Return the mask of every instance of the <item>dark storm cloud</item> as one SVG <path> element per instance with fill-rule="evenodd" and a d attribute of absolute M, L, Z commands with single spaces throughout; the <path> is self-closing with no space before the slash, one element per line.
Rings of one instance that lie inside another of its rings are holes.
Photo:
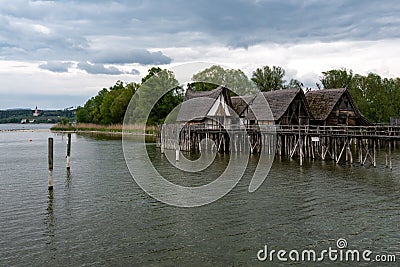
<path fill-rule="evenodd" d="M 200 1 L 29 1 L 25 0 L 9 1 L 0 0 L 0 59 L 82 61 L 87 61 L 103 64 L 141 63 L 146 65 L 171 63 L 171 58 L 159 52 L 150 52 L 147 48 L 181 47 L 220 45 L 230 47 L 246 47 L 264 42 L 280 44 L 318 41 L 327 42 L 347 40 L 377 40 L 400 37 L 398 13 L 400 13 L 400 6 L 396 0 L 346 1 L 342 0 L 336 1 L 294 0 L 285 1 L 271 0 L 246 1 L 244 0 Z"/>
<path fill-rule="evenodd" d="M 62 73 L 64 72 L 68 72 L 69 67 L 73 66 L 71 62 L 50 61 L 47 63 L 39 65 L 39 68 L 47 70 L 54 72 Z"/>
<path fill-rule="evenodd" d="M 80 62 L 76 65 L 78 69 L 83 70 L 90 74 L 100 74 L 115 75 L 126 74 L 135 75 L 139 75 L 140 73 L 138 70 L 134 69 L 130 70 L 132 71 L 127 71 L 121 70 L 113 66 L 106 67 L 103 64 L 86 62 Z"/>
<path fill-rule="evenodd" d="M 79 64 L 78 62 L 77 68 L 85 71 L 90 74 L 100 74 L 117 75 L 124 74 L 124 72 L 115 67 L 111 66 L 112 67 L 106 67 L 102 64 L 94 64 L 87 62 L 80 62 Z"/>
<path fill-rule="evenodd" d="M 139 70 L 133 69 L 129 72 L 129 74 L 134 75 L 140 75 L 140 74 Z"/>
<path fill-rule="evenodd" d="M 104 50 L 94 54 L 92 57 L 94 62 L 98 63 L 111 64 L 120 64 L 133 63 L 137 63 L 145 65 L 156 64 L 167 64 L 171 62 L 171 58 L 166 56 L 159 51 L 155 52 L 150 52 L 144 49 L 137 49 L 128 51 L 110 50 Z"/>

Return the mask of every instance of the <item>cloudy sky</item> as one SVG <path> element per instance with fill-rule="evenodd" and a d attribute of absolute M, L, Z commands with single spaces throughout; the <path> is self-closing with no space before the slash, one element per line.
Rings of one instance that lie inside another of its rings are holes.
<path fill-rule="evenodd" d="M 249 77 L 253 70 L 264 65 L 276 65 L 284 67 L 289 78 L 296 78 L 304 82 L 306 86 L 314 87 L 322 71 L 345 67 L 363 75 L 373 71 L 385 77 L 400 77 L 400 3 L 396 0 L 342 1 L 290 0 L 231 0 L 211 1 L 207 0 L 133 1 L 76 1 L 64 0 L 56 1 L 0 0 L 0 109 L 20 107 L 59 108 L 80 105 L 102 88 L 112 86 L 118 79 L 126 82 L 139 81 L 149 67 L 156 65 L 166 69 L 187 62 L 211 62 L 242 69 Z"/>

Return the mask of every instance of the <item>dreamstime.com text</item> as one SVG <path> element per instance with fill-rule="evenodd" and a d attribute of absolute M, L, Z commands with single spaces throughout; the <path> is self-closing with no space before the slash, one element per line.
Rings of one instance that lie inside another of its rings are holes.
<path fill-rule="evenodd" d="M 266 244 L 263 249 L 259 250 L 257 254 L 257 259 L 260 261 L 278 262 L 276 261 L 285 262 L 291 261 L 294 262 L 320 262 L 324 261 L 343 262 L 396 262 L 396 254 L 376 254 L 369 250 L 347 249 L 347 239 L 340 238 L 338 239 L 334 248 L 330 247 L 321 251 L 317 251 L 312 249 L 300 250 L 292 250 L 288 251 L 283 249 L 278 250 L 274 249 L 270 249 Z"/>

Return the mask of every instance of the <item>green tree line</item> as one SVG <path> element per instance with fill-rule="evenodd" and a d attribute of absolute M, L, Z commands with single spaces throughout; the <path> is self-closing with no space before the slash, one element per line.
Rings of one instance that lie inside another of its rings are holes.
<path fill-rule="evenodd" d="M 125 113 L 129 104 L 132 99 L 134 105 L 138 104 L 134 106 L 135 116 L 142 119 L 144 111 L 147 107 L 145 106 L 147 102 L 152 101 L 152 96 L 156 90 L 162 90 L 166 88 L 176 88 L 164 95 L 157 103 L 151 111 L 147 121 L 138 119 L 137 123 L 146 123 L 150 125 L 156 125 L 162 123 L 171 110 L 182 102 L 183 98 L 183 90 L 180 86 L 174 75 L 171 71 L 167 71 L 157 67 L 154 67 L 149 70 L 147 75 L 142 79 L 141 83 L 129 83 L 125 84 L 121 81 L 117 81 L 114 86 L 100 90 L 97 95 L 89 99 L 83 106 L 78 106 L 76 114 L 77 118 L 77 122 L 101 124 L 105 125 L 122 123 L 124 119 Z M 135 97 L 142 97 L 142 102 L 132 98 L 140 86 L 141 88 L 141 95 Z M 157 75 L 164 76 L 157 79 Z M 150 80 L 151 76 L 156 78 Z M 163 84 L 158 84 L 161 80 Z"/>
<path fill-rule="evenodd" d="M 122 123 L 126 109 L 137 89 L 141 87 L 141 95 L 135 97 L 141 97 L 143 101 L 131 100 L 138 103 L 134 116 L 141 118 L 145 112 L 147 104 L 153 101 L 152 97 L 156 92 L 160 93 L 167 88 L 175 88 L 160 99 L 151 111 L 148 120 L 139 122 L 153 125 L 162 123 L 169 113 L 182 102 L 184 93 L 183 86 L 179 84 L 172 72 L 156 67 L 150 68 L 147 74 L 140 83 L 124 83 L 120 81 L 108 89 L 104 88 L 95 96 L 88 100 L 83 107 L 77 107 L 77 121 L 100 124 L 111 124 Z M 348 88 L 361 112 L 371 121 L 377 123 L 388 123 L 391 117 L 400 117 L 400 78 L 383 78 L 373 72 L 367 75 L 353 74 L 352 70 L 342 69 L 334 69 L 322 73 L 320 80 L 316 84 L 319 90 L 334 88 Z M 303 82 L 290 77 L 289 82 L 285 81 L 286 71 L 278 66 L 264 66 L 253 71 L 250 80 L 242 70 L 225 69 L 219 65 L 214 65 L 193 75 L 190 86 L 197 91 L 213 90 L 220 85 L 224 85 L 241 95 L 254 93 L 255 89 L 262 91 L 278 90 L 292 88 L 304 88 Z"/>
<path fill-rule="evenodd" d="M 131 83 L 125 84 L 121 81 L 117 81 L 116 84 L 108 89 L 104 88 L 95 96 L 91 98 L 85 103 L 83 107 L 79 106 L 76 111 L 77 121 L 84 123 L 111 124 L 122 123 L 126 109 L 131 99 L 140 85 L 136 83 Z"/>

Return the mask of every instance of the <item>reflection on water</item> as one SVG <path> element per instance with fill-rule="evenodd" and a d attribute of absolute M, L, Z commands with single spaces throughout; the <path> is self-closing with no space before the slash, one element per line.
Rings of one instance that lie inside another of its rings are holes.
<path fill-rule="evenodd" d="M 46 247 L 48 260 L 54 260 L 56 256 L 57 247 L 56 240 L 56 219 L 54 213 L 54 205 L 53 207 L 54 201 L 54 192 L 53 190 L 49 190 L 48 195 L 48 203 L 45 221 L 46 221 Z"/>
<path fill-rule="evenodd" d="M 394 153 L 394 168 L 392 172 L 384 167 L 385 157 L 383 152 L 378 155 L 378 168 L 335 164 L 331 161 L 306 161 L 301 168 L 296 161 L 277 157 L 266 180 L 256 192 L 248 193 L 248 187 L 258 160 L 258 155 L 249 155 L 249 165 L 244 176 L 230 193 L 218 201 L 206 206 L 188 209 L 172 207 L 159 202 L 150 197 L 135 184 L 125 164 L 120 140 L 98 138 L 85 135 L 73 135 L 71 153 L 71 176 L 67 177 L 65 166 L 66 138 L 47 132 L 1 132 L 0 137 L 0 204 L 0 266 L 82 265 L 185 266 L 266 266 L 267 262 L 257 262 L 256 254 L 265 244 L 278 249 L 311 249 L 321 250 L 334 245 L 337 238 L 346 238 L 351 248 L 369 249 L 377 253 L 398 253 L 400 249 L 400 153 Z M 205 171 L 206 177 L 175 170 L 150 142 L 147 146 L 148 152 L 159 172 L 180 184 L 201 184 L 218 176 L 232 159 L 227 155 L 217 154 L 214 163 Z M 47 191 L 47 139 L 54 136 L 54 192 Z M 139 175 L 146 175 L 146 170 L 137 169 Z"/>
<path fill-rule="evenodd" d="M 53 208 L 54 196 L 54 192 L 53 190 L 49 190 L 48 199 L 48 203 L 46 217 L 47 231 L 47 235 L 49 238 L 49 242 L 48 240 L 47 244 L 53 244 L 54 239 L 55 235 L 55 220 Z"/>

